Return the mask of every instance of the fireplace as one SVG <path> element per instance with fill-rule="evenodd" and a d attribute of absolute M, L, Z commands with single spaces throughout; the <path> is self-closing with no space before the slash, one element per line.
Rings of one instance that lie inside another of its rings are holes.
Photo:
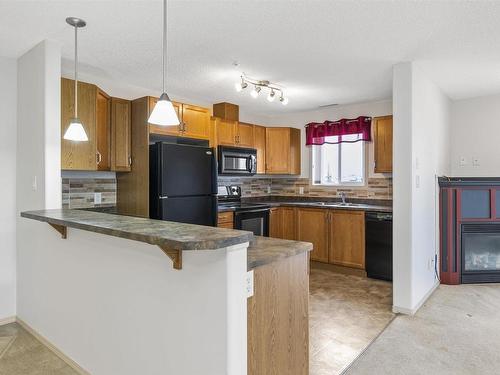
<path fill-rule="evenodd" d="M 461 279 L 462 283 L 475 283 L 500 282 L 500 224 L 492 223 L 480 223 L 474 224 L 462 224 L 461 237 L 462 258 L 461 271 Z"/>

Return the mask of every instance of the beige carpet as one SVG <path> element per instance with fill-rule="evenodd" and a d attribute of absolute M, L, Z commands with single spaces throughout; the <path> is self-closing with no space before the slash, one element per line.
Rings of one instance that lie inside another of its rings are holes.
<path fill-rule="evenodd" d="M 500 375 L 500 284 L 480 285 L 440 286 L 414 317 L 398 316 L 367 350 L 345 373 L 351 375 L 371 375 L 375 374 L 394 375 L 434 374 L 439 375 Z"/>
<path fill-rule="evenodd" d="M 12 323 L 0 327 L 0 375 L 77 375 L 77 373 L 34 337 L 25 330 L 17 323 Z"/>

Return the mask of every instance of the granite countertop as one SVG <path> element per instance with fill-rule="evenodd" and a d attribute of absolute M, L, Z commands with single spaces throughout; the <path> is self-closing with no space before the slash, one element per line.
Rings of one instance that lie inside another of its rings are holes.
<path fill-rule="evenodd" d="M 313 249 L 312 243 L 279 239 L 275 238 L 256 236 L 255 235 L 253 240 L 252 240 L 248 249 L 247 262 L 247 269 L 250 270 L 269 263 L 305 252 Z"/>
<path fill-rule="evenodd" d="M 211 250 L 248 242 L 254 238 L 253 233 L 244 231 L 165 221 L 136 217 L 110 214 L 106 213 L 82 210 L 63 209 L 59 210 L 45 210 L 21 212 L 22 217 L 49 223 L 108 235 L 167 247 L 174 250 Z"/>

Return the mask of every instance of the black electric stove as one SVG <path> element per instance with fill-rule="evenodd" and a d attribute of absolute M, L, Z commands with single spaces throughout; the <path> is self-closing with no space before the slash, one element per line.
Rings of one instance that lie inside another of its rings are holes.
<path fill-rule="evenodd" d="M 219 209 L 230 210 L 234 211 L 234 228 L 253 232 L 255 235 L 264 236 L 269 236 L 269 215 L 270 205 L 241 202 L 241 187 L 232 185 L 229 186 L 219 186 L 218 191 L 218 203 Z"/>

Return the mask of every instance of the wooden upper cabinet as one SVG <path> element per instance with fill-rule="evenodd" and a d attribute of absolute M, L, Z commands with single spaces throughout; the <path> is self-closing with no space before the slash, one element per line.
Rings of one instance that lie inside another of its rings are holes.
<path fill-rule="evenodd" d="M 329 228 L 328 221 L 329 210 L 324 209 L 304 208 L 299 208 L 297 211 L 297 240 L 313 243 L 313 249 L 310 254 L 311 260 L 328 263 L 329 258 L 328 249 Z"/>
<path fill-rule="evenodd" d="M 254 125 L 254 147 L 257 151 L 257 174 L 262 174 L 266 173 L 265 165 L 266 155 L 266 128 L 262 126 Z"/>
<path fill-rule="evenodd" d="M 392 173 L 393 149 L 393 116 L 385 116 L 383 117 L 377 117 L 373 119 L 374 127 L 374 143 L 375 165 L 375 173 Z"/>
<path fill-rule="evenodd" d="M 241 122 L 238 122 L 236 132 L 236 145 L 240 147 L 254 148 L 254 126 L 255 125 Z"/>
<path fill-rule="evenodd" d="M 182 104 L 182 136 L 186 137 L 193 138 L 209 139 L 210 135 L 210 112 L 208 108 L 205 108 L 187 104 Z"/>
<path fill-rule="evenodd" d="M 275 127 L 268 127 L 266 130 L 266 145 L 265 149 L 266 154 L 265 161 L 267 174 L 300 174 L 300 162 L 301 164 L 300 153 L 301 148 L 300 139 L 300 130 L 295 128 Z"/>
<path fill-rule="evenodd" d="M 98 88 L 97 89 L 97 95 L 96 115 L 97 117 L 96 126 L 97 156 L 97 169 L 101 171 L 110 170 L 111 164 L 110 146 L 111 144 L 111 99 L 108 95 Z"/>
<path fill-rule="evenodd" d="M 216 133 L 217 143 L 218 145 L 231 146 L 235 146 L 236 132 L 236 127 L 237 121 L 229 121 L 218 118 L 215 118 Z"/>
<path fill-rule="evenodd" d="M 82 82 L 78 82 L 78 116 L 82 122 L 88 138 L 88 142 L 76 142 L 63 139 L 63 136 L 69 125 L 70 119 L 74 117 L 74 81 L 66 78 L 61 78 L 61 168 L 65 170 L 109 170 L 110 166 L 110 156 L 109 152 L 110 136 L 110 97 L 96 86 L 92 84 Z"/>
<path fill-rule="evenodd" d="M 333 264 L 350 267 L 364 269 L 365 267 L 365 220 L 363 211 L 335 210 L 331 211 L 330 230 L 329 262 Z"/>
<path fill-rule="evenodd" d="M 116 98 L 111 98 L 111 170 L 115 171 L 126 172 L 131 170 L 132 157 L 131 150 L 131 102 L 127 100 Z"/>

